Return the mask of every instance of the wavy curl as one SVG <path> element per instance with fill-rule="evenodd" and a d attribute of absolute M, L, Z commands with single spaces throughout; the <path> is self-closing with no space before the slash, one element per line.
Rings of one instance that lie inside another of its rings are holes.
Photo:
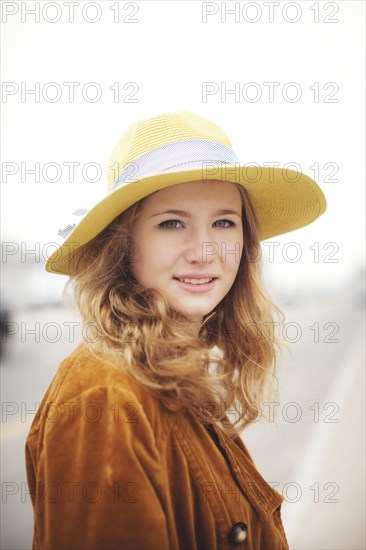
<path fill-rule="evenodd" d="M 230 437 L 234 437 L 251 422 L 257 420 L 259 411 L 268 390 L 273 395 L 274 384 L 268 384 L 276 380 L 276 351 L 282 348 L 283 344 L 276 335 L 274 327 L 283 324 L 284 316 L 264 292 L 261 282 L 260 229 L 249 195 L 242 186 L 237 185 L 242 201 L 242 216 L 244 239 L 243 251 L 236 278 L 230 290 L 213 311 L 204 317 L 198 337 L 190 334 L 187 319 L 170 307 L 164 294 L 159 289 L 145 288 L 135 279 L 130 268 L 135 250 L 131 237 L 133 225 L 138 218 L 143 198 L 117 217 L 98 235 L 73 254 L 69 277 L 65 287 L 64 298 L 70 293 L 80 312 L 83 321 L 94 329 L 86 344 L 92 353 L 110 363 L 159 398 L 173 399 L 182 404 L 185 410 L 204 423 L 217 423 Z M 228 418 L 229 411 L 235 415 L 232 423 Z"/>

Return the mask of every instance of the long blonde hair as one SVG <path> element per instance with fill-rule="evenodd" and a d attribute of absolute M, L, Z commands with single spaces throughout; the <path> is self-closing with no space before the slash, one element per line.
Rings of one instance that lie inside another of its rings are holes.
<path fill-rule="evenodd" d="M 216 422 L 232 437 L 258 417 L 258 409 L 263 401 L 266 389 L 270 387 L 272 396 L 273 384 L 268 385 L 269 378 L 275 381 L 276 349 L 281 350 L 281 343 L 274 332 L 274 326 L 283 323 L 283 315 L 263 291 L 260 278 L 261 268 L 260 253 L 260 229 L 249 195 L 242 186 L 237 185 L 241 196 L 244 242 L 242 255 L 235 281 L 230 290 L 212 312 L 204 317 L 198 338 L 189 332 L 186 318 L 170 307 L 164 294 L 159 289 L 145 288 L 135 280 L 131 270 L 133 260 L 134 246 L 131 236 L 133 226 L 138 218 L 143 199 L 133 205 L 117 217 L 98 235 L 74 253 L 69 278 L 66 284 L 64 298 L 70 290 L 84 322 L 94 328 L 95 337 L 89 337 L 86 343 L 94 355 L 102 357 L 158 397 L 176 400 L 190 413 L 203 423 Z M 236 413 L 232 424 L 226 414 L 233 411 L 233 405 Z M 280 323 L 274 321 L 276 316 Z"/>

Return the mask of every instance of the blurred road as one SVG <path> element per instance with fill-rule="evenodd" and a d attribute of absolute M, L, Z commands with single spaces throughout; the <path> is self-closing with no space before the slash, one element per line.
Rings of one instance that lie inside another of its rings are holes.
<path fill-rule="evenodd" d="M 287 318 L 287 340 L 293 340 L 292 356 L 286 351 L 278 368 L 280 394 L 279 405 L 271 405 L 277 416 L 269 422 L 255 422 L 242 435 L 263 477 L 284 495 L 283 518 L 291 550 L 365 550 L 364 524 L 365 512 L 364 487 L 365 436 L 364 385 L 364 310 L 360 301 L 353 295 L 341 292 L 336 300 L 320 296 L 282 308 Z M 13 320 L 19 329 L 7 342 L 1 368 L 2 428 L 2 471 L 1 548 L 5 550 L 27 550 L 31 548 L 33 521 L 30 497 L 27 492 L 24 459 L 24 443 L 36 409 L 60 362 L 75 348 L 81 337 L 80 321 L 73 311 L 55 307 L 20 311 Z"/>
<path fill-rule="evenodd" d="M 301 340 L 292 346 L 292 358 L 285 353 L 278 375 L 280 392 L 279 405 L 275 407 L 277 414 L 275 421 L 264 424 L 260 422 L 251 425 L 242 435 L 261 473 L 285 498 L 282 508 L 282 516 L 290 548 L 294 550 L 362 550 L 366 549 L 365 532 L 365 319 L 363 308 L 352 307 L 351 295 L 340 293 L 336 300 L 319 300 L 309 301 L 301 307 L 286 310 L 287 323 L 296 322 L 304 328 Z M 319 327 L 319 343 L 315 340 Z"/>

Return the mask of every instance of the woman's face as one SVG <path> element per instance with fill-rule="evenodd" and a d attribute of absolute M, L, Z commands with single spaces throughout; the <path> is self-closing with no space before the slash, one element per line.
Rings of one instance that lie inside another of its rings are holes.
<path fill-rule="evenodd" d="M 225 296 L 233 284 L 239 267 L 243 246 L 243 231 L 241 213 L 241 199 L 239 191 L 234 183 L 213 180 L 182 183 L 153 193 L 143 200 L 139 218 L 134 228 L 132 236 L 137 252 L 131 259 L 131 267 L 135 277 L 145 288 L 150 287 L 162 290 L 166 296 L 171 307 L 188 318 L 194 334 L 198 335 L 203 316 L 211 312 Z M 177 279 L 199 277 L 195 280 L 197 284 L 190 282 L 181 282 Z M 213 277 L 214 281 L 207 283 L 199 280 Z M 167 212 L 178 209 L 180 212 Z"/>

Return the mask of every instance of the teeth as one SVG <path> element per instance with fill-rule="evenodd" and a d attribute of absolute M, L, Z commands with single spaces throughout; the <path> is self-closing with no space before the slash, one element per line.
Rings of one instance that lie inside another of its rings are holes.
<path fill-rule="evenodd" d="M 196 284 L 202 284 L 207 283 L 213 280 L 213 278 L 192 279 L 188 278 L 179 278 L 179 280 L 187 283 Z"/>

